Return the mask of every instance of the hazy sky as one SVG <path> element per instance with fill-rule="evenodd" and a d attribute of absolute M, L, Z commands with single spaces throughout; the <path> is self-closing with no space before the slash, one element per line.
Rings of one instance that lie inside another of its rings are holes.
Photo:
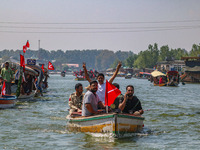
<path fill-rule="evenodd" d="M 135 54 L 142 50 L 146 50 L 149 44 L 157 43 L 159 47 L 167 45 L 171 48 L 184 48 L 189 51 L 193 44 L 200 44 L 200 0 L 0 0 L 0 50 L 9 49 L 18 50 L 16 49 L 21 49 L 28 39 L 30 43 L 30 49 L 34 50 L 38 50 L 38 40 L 40 40 L 40 47 L 49 50 L 72 50 L 77 49 L 81 50 L 86 49 L 107 49 L 115 51 L 119 50 L 126 51 L 132 50 Z"/>

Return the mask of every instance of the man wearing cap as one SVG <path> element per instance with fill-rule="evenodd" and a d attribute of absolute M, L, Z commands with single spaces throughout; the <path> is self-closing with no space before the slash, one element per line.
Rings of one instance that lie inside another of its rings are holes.
<path fill-rule="evenodd" d="M 2 68 L 1 73 L 1 75 L 3 79 L 5 82 L 6 90 L 6 94 L 10 95 L 11 93 L 11 82 L 13 79 L 13 74 L 11 68 L 9 67 L 9 63 L 7 62 L 6 61 L 5 66 L 6 67 Z"/>
<path fill-rule="evenodd" d="M 99 114 L 98 110 L 98 106 L 99 107 L 103 109 L 105 109 L 105 108 L 104 104 L 100 100 L 97 94 L 96 93 L 98 89 L 98 82 L 96 81 L 91 81 L 90 83 L 90 87 L 88 91 L 85 94 L 83 101 L 82 112 L 82 116 L 90 116 L 95 114 Z"/>
<path fill-rule="evenodd" d="M 83 87 L 81 83 L 77 83 L 75 86 L 75 88 L 76 92 L 72 93 L 69 98 L 69 104 L 68 102 L 70 109 L 69 113 L 70 115 L 74 112 L 78 112 L 81 113 L 82 111 L 82 100 L 83 102 L 84 93 L 82 93 L 83 91 Z"/>

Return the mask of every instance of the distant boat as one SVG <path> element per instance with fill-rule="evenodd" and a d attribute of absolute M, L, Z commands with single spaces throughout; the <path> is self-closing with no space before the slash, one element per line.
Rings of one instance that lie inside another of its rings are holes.
<path fill-rule="evenodd" d="M 85 80 L 87 79 L 82 76 L 78 77 L 76 77 L 75 80 L 78 81 L 87 81 Z"/>
<path fill-rule="evenodd" d="M 168 71 L 167 74 L 167 80 L 168 78 L 167 86 L 178 86 L 179 82 L 179 73 L 176 71 Z"/>
<path fill-rule="evenodd" d="M 65 72 L 63 70 L 61 73 L 62 78 L 63 77 L 65 77 Z"/>
<path fill-rule="evenodd" d="M 125 79 L 131 79 L 132 78 L 132 74 L 129 73 L 125 75 Z"/>
<path fill-rule="evenodd" d="M 16 98 L 18 97 L 10 95 L 6 95 L 2 97 L 0 97 L 0 108 L 5 108 L 3 109 L 7 108 L 11 108 L 14 107 L 16 103 Z"/>

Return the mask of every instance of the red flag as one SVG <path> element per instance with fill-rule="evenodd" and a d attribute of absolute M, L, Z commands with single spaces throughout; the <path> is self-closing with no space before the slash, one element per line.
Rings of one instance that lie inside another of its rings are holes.
<path fill-rule="evenodd" d="M 44 64 L 42 64 L 41 68 L 44 73 Z"/>
<path fill-rule="evenodd" d="M 27 39 L 26 47 L 29 48 L 30 46 L 29 41 Z"/>
<path fill-rule="evenodd" d="M 106 80 L 106 86 L 105 101 L 105 105 L 106 105 L 110 106 L 115 100 L 117 96 L 121 94 L 121 91 L 116 87 L 110 83 Z"/>
<path fill-rule="evenodd" d="M 4 83 L 3 81 L 2 91 L 1 92 L 1 96 L 4 96 L 6 93 L 5 81 Z"/>
<path fill-rule="evenodd" d="M 48 67 L 49 70 L 54 70 L 54 67 L 50 61 L 49 60 Z"/>
<path fill-rule="evenodd" d="M 23 52 L 25 53 L 27 49 L 27 46 L 25 44 L 23 47 Z"/>
<path fill-rule="evenodd" d="M 20 54 L 20 66 L 23 67 L 23 71 L 25 72 L 25 63 L 24 56 Z"/>

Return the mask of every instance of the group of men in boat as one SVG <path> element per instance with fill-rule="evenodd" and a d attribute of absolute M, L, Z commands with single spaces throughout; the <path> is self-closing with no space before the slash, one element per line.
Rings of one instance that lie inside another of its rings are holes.
<path fill-rule="evenodd" d="M 0 71 L 1 72 L 0 81 L 0 90 L 4 81 L 5 82 L 6 92 L 7 95 L 11 95 L 13 91 L 15 94 L 16 90 L 16 88 L 14 88 L 18 85 L 19 75 L 19 70 L 16 70 L 16 68 L 10 68 L 9 62 L 5 62 L 4 65 Z M 42 81 L 38 82 L 38 77 L 28 74 L 23 74 L 23 80 L 21 85 L 20 92 L 23 95 L 30 95 L 32 91 L 37 89 L 41 96 L 43 95 L 42 92 L 42 88 L 44 88 L 48 87 L 47 82 L 47 77 L 44 77 L 43 72 L 42 74 L 41 80 Z M 15 91 L 12 90 L 12 86 Z M 44 82 L 43 80 L 44 78 Z M 1 93 L 1 89 L 0 91 Z"/>
<path fill-rule="evenodd" d="M 76 92 L 75 92 L 70 95 L 69 102 L 70 111 L 69 112 L 71 116 L 80 114 L 83 116 L 89 116 L 105 112 L 106 107 L 105 106 L 105 92 L 106 84 L 103 79 L 105 79 L 104 74 L 100 73 L 97 77 L 97 81 L 95 80 L 91 80 L 88 75 L 85 62 L 84 64 L 83 62 L 83 68 L 85 75 L 86 78 L 90 84 L 87 88 L 87 91 L 84 95 L 83 91 L 83 87 L 81 83 L 76 83 L 75 88 Z M 137 115 L 142 115 L 144 111 L 143 111 L 140 100 L 135 96 L 133 95 L 134 93 L 134 88 L 131 84 L 126 87 L 126 92 L 124 95 L 120 94 L 115 100 L 114 102 L 109 109 L 109 111 L 119 112 L 132 114 Z M 112 77 L 110 78 L 108 82 L 112 83 L 116 76 L 121 66 L 121 62 L 119 62 L 116 70 Z M 119 90 L 119 84 L 115 83 L 112 84 L 117 87 Z"/>

